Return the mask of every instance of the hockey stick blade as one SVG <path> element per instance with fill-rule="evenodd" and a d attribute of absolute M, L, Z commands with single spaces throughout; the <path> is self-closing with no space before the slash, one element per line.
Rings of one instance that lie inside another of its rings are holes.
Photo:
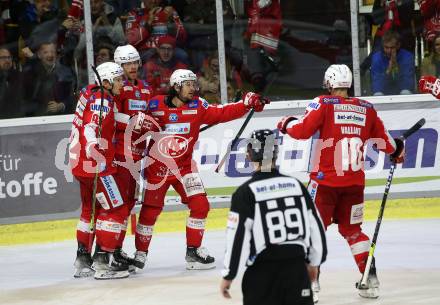
<path fill-rule="evenodd" d="M 402 137 L 405 139 L 406 139 L 421 128 L 426 122 L 427 121 L 423 118 L 421 119 L 409 129 L 403 133 Z"/>

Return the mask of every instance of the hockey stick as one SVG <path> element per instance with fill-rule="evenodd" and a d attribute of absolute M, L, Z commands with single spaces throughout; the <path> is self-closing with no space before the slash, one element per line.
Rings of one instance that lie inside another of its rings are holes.
<path fill-rule="evenodd" d="M 240 129 L 235 137 L 232 141 L 223 157 L 215 170 L 216 173 L 218 173 L 221 168 L 226 161 L 226 160 L 230 153 L 232 149 L 235 145 L 239 139 L 244 130 L 248 124 L 253 115 L 255 111 L 254 109 L 251 109 Z"/>
<path fill-rule="evenodd" d="M 95 206 L 96 202 L 96 198 L 97 186 L 99 174 L 99 168 L 97 160 L 93 183 L 92 200 L 92 211 L 90 225 L 90 230 L 89 245 L 88 249 L 91 251 L 93 245 L 94 235 L 93 233 L 95 229 L 95 216 L 96 210 Z M 104 89 L 102 81 L 96 68 L 92 65 L 91 67 L 97 78 L 100 89 L 101 96 L 100 107 L 98 122 L 98 129 L 97 136 L 98 142 L 101 137 L 102 129 L 102 121 L 103 107 L 104 93 Z"/>
<path fill-rule="evenodd" d="M 365 270 L 363 274 L 358 288 L 363 289 L 367 289 L 367 282 L 369 273 L 373 259 L 373 257 L 382 220 L 384 213 L 385 206 L 388 195 L 392 181 L 394 172 L 396 166 L 396 162 L 392 162 L 386 184 L 378 217 L 372 241 L 371 243 Z M 420 129 L 426 122 L 424 118 L 421 118 L 418 122 L 405 132 L 400 138 L 404 140 Z"/>

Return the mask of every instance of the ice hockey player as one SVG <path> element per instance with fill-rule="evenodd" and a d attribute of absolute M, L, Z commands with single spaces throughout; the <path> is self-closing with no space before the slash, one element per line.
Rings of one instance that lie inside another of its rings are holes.
<path fill-rule="evenodd" d="M 393 139 L 384 126 L 372 104 L 366 101 L 348 96 L 348 91 L 352 83 L 352 73 L 346 65 L 332 65 L 325 71 L 324 86 L 331 95 L 323 95 L 316 98 L 307 106 L 305 115 L 301 119 L 291 116 L 284 117 L 278 124 L 278 128 L 282 133 L 287 134 L 296 139 L 307 139 L 319 131 L 319 137 L 312 164 L 308 189 L 313 198 L 322 218 L 326 228 L 332 223 L 338 224 L 338 230 L 347 242 L 360 272 L 364 272 L 370 244 L 369 238 L 362 232 L 361 225 L 363 221 L 365 177 L 363 159 L 364 148 L 367 141 L 371 140 L 379 150 L 391 155 L 391 159 L 398 163 L 403 162 L 404 144 L 401 139 Z M 379 282 L 377 278 L 374 260 L 368 279 L 368 289 L 359 290 L 360 296 L 367 298 L 377 298 L 379 294 Z M 319 283 L 315 282 L 311 284 L 315 294 L 315 301 L 318 300 Z"/>
<path fill-rule="evenodd" d="M 137 251 L 135 257 L 138 268 L 143 268 L 145 263 L 154 225 L 163 208 L 165 195 L 171 185 L 181 197 L 182 203 L 187 204 L 190 211 L 186 226 L 187 249 L 186 254 L 186 269 L 207 269 L 214 268 L 214 258 L 208 254 L 207 250 L 201 246 L 206 220 L 209 210 L 209 203 L 195 163 L 192 159 L 194 146 L 198 139 L 200 125 L 205 124 L 211 125 L 233 120 L 242 117 L 252 108 L 259 113 L 269 101 L 263 99 L 257 94 L 250 92 L 243 95 L 242 100 L 238 102 L 220 106 L 209 105 L 207 101 L 197 96 L 198 86 L 197 77 L 191 70 L 179 69 L 172 73 L 170 80 L 170 90 L 169 95 L 161 95 L 153 97 L 149 102 L 148 113 L 159 121 L 162 131 L 159 139 L 155 139 L 149 146 L 148 155 L 152 161 L 146 169 L 147 187 L 137 226 L 135 241 Z"/>
<path fill-rule="evenodd" d="M 121 188 L 127 192 L 127 198 L 128 212 L 120 234 L 118 245 L 114 253 L 115 256 L 128 260 L 130 267 L 130 271 L 134 271 L 133 262 L 122 249 L 123 242 L 126 234 L 128 218 L 130 213 L 136 202 L 137 185 L 140 175 L 140 162 L 146 149 L 146 145 L 145 141 L 134 144 L 139 137 L 139 133 L 133 132 L 133 128 L 125 128 L 123 127 L 116 130 L 115 139 L 115 160 L 119 163 L 118 173 L 121 177 Z M 138 52 L 131 44 L 117 47 L 114 53 L 114 61 L 121 66 L 124 72 L 124 82 L 120 93 L 115 99 L 116 104 L 120 113 L 124 113 L 132 117 L 140 112 L 146 114 L 147 108 L 147 103 L 151 96 L 151 88 L 146 81 L 138 79 L 138 71 L 141 66 L 141 60 Z"/>
<path fill-rule="evenodd" d="M 254 165 L 255 171 L 252 178 L 239 187 L 233 194 L 227 224 L 226 251 L 224 263 L 223 278 L 220 288 L 222 294 L 226 299 L 231 297 L 229 291 L 232 281 L 236 277 L 242 255 L 247 255 L 247 268 L 242 279 L 243 305 L 275 305 L 294 304 L 313 305 L 313 300 L 310 280 L 318 277 L 318 267 L 326 260 L 327 250 L 325 232 L 321 219 L 305 186 L 295 178 L 280 174 L 275 165 L 279 148 L 275 143 L 275 134 L 268 129 L 254 131 L 247 146 L 247 158 Z"/>
<path fill-rule="evenodd" d="M 70 140 L 69 159 L 73 174 L 80 184 L 81 204 L 81 215 L 77 227 L 77 234 L 78 246 L 74 277 L 85 277 L 94 275 L 95 279 L 106 279 L 123 278 L 128 276 L 128 265 L 124 262 L 117 261 L 113 255 L 124 220 L 127 214 L 126 195 L 120 191 L 119 182 L 120 178 L 117 173 L 117 169 L 114 163 L 114 147 L 112 143 L 115 131 L 115 125 L 118 123 L 127 125 L 129 121 L 129 116 L 118 113 L 114 100 L 114 96 L 120 93 L 123 83 L 123 69 L 115 63 L 107 62 L 97 66 L 97 71 L 102 81 L 102 88 L 97 85 L 89 85 L 81 91 L 74 116 Z M 96 225 L 96 246 L 92 264 L 91 251 L 94 232 L 91 228 L 90 224 L 92 216 L 92 196 L 96 194 L 94 221 Z M 154 128 L 148 120 L 144 121 L 142 116 L 135 116 L 136 126 L 139 126 L 139 132 L 146 132 Z M 98 171 L 98 178 L 95 186 L 94 179 Z"/>

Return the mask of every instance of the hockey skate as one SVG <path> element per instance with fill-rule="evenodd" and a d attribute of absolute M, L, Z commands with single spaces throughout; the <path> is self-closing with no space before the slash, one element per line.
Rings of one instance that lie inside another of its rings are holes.
<path fill-rule="evenodd" d="M 145 265 L 147 258 L 148 251 L 145 252 L 141 251 L 137 251 L 135 252 L 134 261 L 134 266 L 140 269 L 143 269 Z"/>
<path fill-rule="evenodd" d="M 91 254 L 87 252 L 86 248 L 83 245 L 79 244 L 78 247 L 76 259 L 74 263 L 75 270 L 74 277 L 77 278 L 83 278 L 93 276 L 95 272 L 92 268 L 92 264 L 93 262 L 91 256 Z"/>
<path fill-rule="evenodd" d="M 318 303 L 319 299 L 320 285 L 318 280 L 314 281 L 312 281 L 311 286 L 312 291 L 313 295 L 313 301 L 315 304 Z"/>
<path fill-rule="evenodd" d="M 122 248 L 118 248 L 114 250 L 113 256 L 115 260 L 116 261 L 120 263 L 125 264 L 129 266 L 129 268 L 128 270 L 130 274 L 132 274 L 136 273 L 136 268 L 135 263 L 136 263 L 134 258 L 130 258 L 125 251 L 124 252 Z"/>
<path fill-rule="evenodd" d="M 129 275 L 128 268 L 128 264 L 119 262 L 115 260 L 112 253 L 101 251 L 99 251 L 94 253 L 93 260 L 94 260 L 93 265 L 95 272 L 94 278 L 98 280 L 127 278 Z"/>
<path fill-rule="evenodd" d="M 380 284 L 377 275 L 375 266 L 374 262 L 374 260 L 370 269 L 367 281 L 367 287 L 363 288 L 360 284 L 360 281 L 356 283 L 356 287 L 358 288 L 359 294 L 361 297 L 366 298 L 370 298 L 374 299 L 379 297 L 379 286 Z"/>
<path fill-rule="evenodd" d="M 193 247 L 187 247 L 186 258 L 186 269 L 191 270 L 202 270 L 211 269 L 215 268 L 215 261 L 214 257 L 210 256 L 206 248 L 202 247 L 197 248 Z"/>

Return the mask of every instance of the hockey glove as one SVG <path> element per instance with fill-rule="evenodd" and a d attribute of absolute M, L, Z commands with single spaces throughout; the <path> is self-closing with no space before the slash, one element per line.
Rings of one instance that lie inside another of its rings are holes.
<path fill-rule="evenodd" d="M 434 76 L 433 76 L 427 75 L 429 76 L 422 76 L 419 81 L 419 92 L 422 93 L 430 93 L 437 98 L 440 99 L 440 79 L 438 79 Z"/>
<path fill-rule="evenodd" d="M 137 112 L 139 113 L 132 118 L 135 120 L 135 123 L 133 131 L 136 133 L 139 133 L 144 134 L 150 131 L 155 132 L 159 131 L 160 127 L 156 119 L 141 112 Z"/>
<path fill-rule="evenodd" d="M 285 134 L 287 131 L 287 127 L 290 122 L 297 120 L 297 118 L 292 116 L 285 116 L 278 122 L 277 127 L 280 131 L 281 133 Z"/>
<path fill-rule="evenodd" d="M 395 138 L 394 140 L 396 144 L 396 150 L 390 156 L 390 160 L 395 163 L 397 164 L 405 162 L 404 161 L 404 153 L 405 155 L 404 148 L 404 144 L 403 140 L 399 138 Z"/>
<path fill-rule="evenodd" d="M 243 94 L 242 99 L 244 104 L 248 110 L 252 109 L 253 108 L 255 112 L 259 112 L 263 111 L 265 104 L 269 104 L 270 100 L 266 98 L 263 98 L 258 94 L 252 92 L 248 92 L 248 93 Z"/>

